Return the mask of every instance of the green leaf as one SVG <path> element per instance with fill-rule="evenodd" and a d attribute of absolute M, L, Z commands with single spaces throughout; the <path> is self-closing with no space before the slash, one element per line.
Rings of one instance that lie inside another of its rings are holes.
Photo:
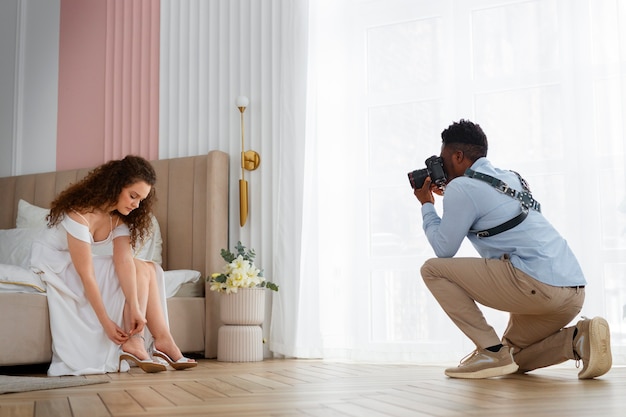
<path fill-rule="evenodd" d="M 221 249 L 221 255 L 224 260 L 228 263 L 232 263 L 236 256 L 228 250 L 226 249 Z"/>
<path fill-rule="evenodd" d="M 256 256 L 254 249 L 247 249 L 239 240 L 235 246 L 235 253 L 234 253 L 227 249 L 221 249 L 221 256 L 228 264 L 232 263 L 240 255 L 244 260 L 249 262 L 253 267 L 258 269 L 254 264 L 254 260 Z M 223 273 L 218 275 L 207 277 L 207 281 L 220 283 L 223 284 L 222 288 L 227 288 L 225 284 L 229 278 Z M 264 287 L 274 291 L 278 291 L 279 287 L 273 283 L 264 281 L 257 287 Z M 263 278 L 264 270 L 260 269 L 259 270 L 258 276 Z"/>
<path fill-rule="evenodd" d="M 227 276 L 223 274 L 221 274 L 215 277 L 211 276 L 206 277 L 206 281 L 212 282 L 225 283 L 227 280 Z"/>

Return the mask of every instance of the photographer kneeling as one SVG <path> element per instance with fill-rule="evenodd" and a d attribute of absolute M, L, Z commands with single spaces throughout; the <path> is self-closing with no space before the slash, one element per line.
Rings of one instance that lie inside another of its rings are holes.
<path fill-rule="evenodd" d="M 442 147 L 439 161 L 447 178 L 434 178 L 438 185 L 428 176 L 421 187 L 411 179 L 415 195 L 422 205 L 423 229 L 437 257 L 426 261 L 420 270 L 425 283 L 443 309 L 462 332 L 474 342 L 476 350 L 461 361 L 458 367 L 446 369 L 445 375 L 455 378 L 487 378 L 528 371 L 560 363 L 570 359 L 583 362 L 583 367 L 577 376 L 581 379 L 595 378 L 608 372 L 612 364 L 608 323 L 602 318 L 582 319 L 574 326 L 564 328 L 581 310 L 584 302 L 586 281 L 578 262 L 565 240 L 540 212 L 540 205 L 533 198 L 525 182 L 517 173 L 496 168 L 486 158 L 488 146 L 487 138 L 479 125 L 460 119 L 442 132 Z M 510 313 L 508 325 L 501 340 L 487 321 L 476 303 Z M 469 239 L 482 258 L 453 258 L 465 237 Z M 433 192 L 443 196 L 443 216 L 439 217 L 435 209 Z M 437 167 L 437 160 L 429 159 L 430 163 Z M 428 173 L 435 177 L 435 168 Z"/>

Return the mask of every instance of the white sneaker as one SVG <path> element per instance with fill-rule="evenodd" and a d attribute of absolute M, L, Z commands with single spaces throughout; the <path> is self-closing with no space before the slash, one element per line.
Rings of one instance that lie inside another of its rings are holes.
<path fill-rule="evenodd" d="M 585 317 L 576 324 L 577 334 L 573 341 L 573 348 L 578 367 L 581 359 L 583 363 L 583 368 L 578 375 L 578 379 L 591 379 L 603 375 L 609 371 L 612 365 L 612 357 L 610 343 L 610 332 L 608 323 L 604 318 L 598 317 L 591 319 Z"/>
<path fill-rule="evenodd" d="M 478 349 L 462 359 L 458 367 L 445 369 L 445 373 L 448 377 L 455 378 L 480 379 L 507 375 L 516 372 L 519 367 L 515 362 L 512 355 L 512 349 L 504 345 L 498 352 L 494 352 L 484 349 Z"/>

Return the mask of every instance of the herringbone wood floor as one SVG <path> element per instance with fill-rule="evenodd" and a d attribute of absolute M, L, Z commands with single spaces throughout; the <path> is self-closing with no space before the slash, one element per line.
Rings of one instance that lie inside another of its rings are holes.
<path fill-rule="evenodd" d="M 450 379 L 444 376 L 442 367 L 338 362 L 311 360 L 269 360 L 253 363 L 226 363 L 202 359 L 196 369 L 182 371 L 169 371 L 157 374 L 146 374 L 134 367 L 129 373 L 87 376 L 87 378 L 107 379 L 108 383 L 79 387 L 0 395 L 0 416 L 75 416 L 223 416 L 253 417 L 264 416 L 348 416 L 365 417 L 388 416 L 582 416 L 626 416 L 626 368 L 616 367 L 598 380 L 583 381 L 577 380 L 575 367 L 555 367 L 528 374 L 485 380 L 466 380 Z"/>

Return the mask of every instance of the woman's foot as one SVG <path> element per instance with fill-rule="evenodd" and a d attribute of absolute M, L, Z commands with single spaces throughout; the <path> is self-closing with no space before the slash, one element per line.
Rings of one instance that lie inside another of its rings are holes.
<path fill-rule="evenodd" d="M 153 360 L 145 349 L 145 341 L 143 336 L 139 335 L 132 335 L 127 342 L 122 345 L 122 352 L 119 358 L 119 370 L 121 370 L 121 363 L 124 359 L 130 366 L 131 361 L 145 372 L 150 373 L 161 372 L 166 370 L 166 366 Z"/>
<path fill-rule="evenodd" d="M 175 361 L 171 359 L 168 355 L 156 349 L 155 350 L 153 355 L 162 359 L 174 369 L 177 370 L 182 370 L 195 367 L 197 366 L 197 362 L 193 359 L 188 358 L 183 356 L 179 359 Z"/>
<path fill-rule="evenodd" d="M 197 366 L 197 362 L 193 359 L 184 357 L 181 351 L 175 343 L 173 339 L 159 339 L 154 341 L 154 355 L 163 359 L 171 366 L 177 370 L 185 369 Z"/>
<path fill-rule="evenodd" d="M 121 370 L 121 361 L 126 361 L 130 366 L 130 362 L 132 362 L 138 367 L 147 373 L 152 373 L 161 372 L 166 370 L 166 366 L 160 363 L 155 362 L 150 359 L 141 360 L 134 355 L 126 352 L 120 353 L 119 359 L 118 372 L 122 371 Z"/>
<path fill-rule="evenodd" d="M 146 360 L 151 360 L 151 358 L 147 351 L 145 347 L 145 340 L 143 336 L 138 334 L 135 334 L 128 339 L 121 347 L 123 352 L 128 353 L 143 361 Z"/>

